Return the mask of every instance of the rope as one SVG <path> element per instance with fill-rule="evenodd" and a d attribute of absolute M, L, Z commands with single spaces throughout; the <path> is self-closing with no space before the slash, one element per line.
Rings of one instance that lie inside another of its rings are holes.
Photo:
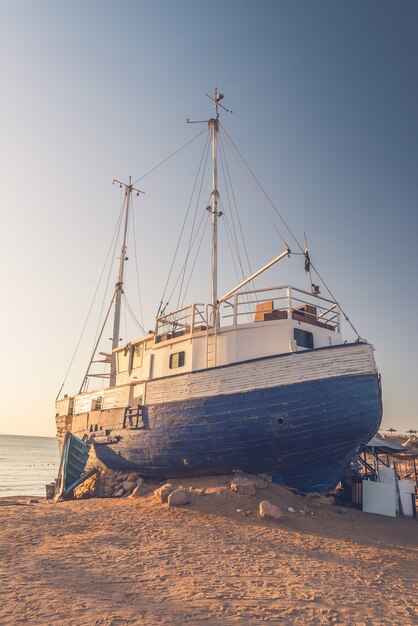
<path fill-rule="evenodd" d="M 56 397 L 57 400 L 65 384 L 72 366 L 89 320 L 103 276 L 109 257 L 113 244 L 118 232 L 119 232 L 121 220 L 123 212 L 123 203 L 122 203 L 116 227 L 114 231 L 106 257 L 101 272 L 97 286 L 95 291 L 81 332 L 64 377 L 63 381 Z M 96 341 L 98 329 L 96 331 Z M 107 291 L 107 285 L 105 291 Z"/>
<path fill-rule="evenodd" d="M 146 335 L 148 334 L 145 330 L 144 328 L 136 317 L 130 304 L 125 293 L 123 293 L 123 299 L 126 306 L 126 311 L 127 309 L 131 317 L 143 334 Z"/>
<path fill-rule="evenodd" d="M 164 302 L 165 296 L 170 279 L 173 271 L 174 265 L 177 255 L 189 212 L 194 192 L 197 182 L 203 160 L 209 141 L 210 136 L 208 131 L 206 128 L 207 135 L 201 158 L 197 175 L 194 183 L 192 192 L 190 198 L 185 216 L 180 233 L 168 276 L 161 299 L 159 307 L 157 314 L 157 318 L 161 311 Z M 167 306 L 168 302 L 164 305 Z"/>
<path fill-rule="evenodd" d="M 201 247 L 205 232 L 206 232 L 207 226 L 210 221 L 210 217 L 209 214 L 205 216 L 203 213 L 203 217 L 206 217 L 206 221 L 202 230 L 202 232 L 200 240 L 198 246 L 195 257 L 190 273 L 186 288 L 184 294 L 183 300 L 181 304 L 181 308 L 182 306 L 183 308 L 185 299 L 195 267 L 197 260 Z M 200 226 L 199 224 L 199 228 L 200 230 Z"/>
<path fill-rule="evenodd" d="M 243 156 L 221 124 L 219 124 L 227 139 L 234 148 L 251 174 L 265 196 L 273 209 L 278 216 L 289 233 L 303 254 L 305 255 L 305 251 L 292 231 L 267 193 Z M 340 309 L 346 321 L 357 336 L 358 341 L 363 340 L 355 327 L 336 298 L 319 272 L 311 261 L 310 264 L 315 273 L 324 286 L 330 296 Z M 274 225 L 276 232 L 278 232 L 275 226 Z M 283 240 L 280 234 L 281 239 Z"/>
<path fill-rule="evenodd" d="M 186 255 L 183 274 L 179 290 L 178 298 L 176 308 L 179 308 L 179 304 L 181 299 L 181 295 L 183 287 L 189 255 L 191 250 L 191 243 L 193 235 L 197 214 L 201 195 L 204 177 L 205 172 L 207 164 L 208 157 L 209 151 L 209 141 L 208 143 L 205 160 L 202 169 L 202 173 L 198 195 L 196 201 L 196 206 L 191 230 L 189 239 L 188 248 Z"/>
<path fill-rule="evenodd" d="M 288 247 L 286 242 L 282 236 L 276 225 L 270 216 L 264 204 L 260 199 L 253 187 L 245 171 L 236 157 L 230 146 L 231 153 L 239 168 L 243 176 L 244 180 L 247 184 L 249 189 L 253 195 L 259 205 L 262 209 L 270 223 L 285 246 Z M 229 137 L 224 130 L 222 126 L 221 128 L 226 135 L 228 141 L 230 141 Z M 238 154 L 241 156 L 237 149 L 235 148 Z M 244 163 L 245 163 L 244 159 L 241 157 Z"/>
<path fill-rule="evenodd" d="M 141 321 L 142 326 L 144 326 L 144 322 L 142 302 L 141 292 L 140 287 L 139 266 L 137 250 L 136 237 L 135 220 L 134 216 L 134 212 L 132 209 L 132 223 L 133 233 L 134 245 L 135 263 L 136 271 L 137 285 L 139 300 L 140 309 Z"/>
<path fill-rule="evenodd" d="M 173 157 L 178 154 L 196 140 L 200 136 L 205 132 L 207 132 L 207 129 L 204 129 L 198 133 L 191 139 L 165 159 L 155 166 L 150 170 L 136 180 L 132 185 L 135 185 L 157 169 L 167 162 Z"/>

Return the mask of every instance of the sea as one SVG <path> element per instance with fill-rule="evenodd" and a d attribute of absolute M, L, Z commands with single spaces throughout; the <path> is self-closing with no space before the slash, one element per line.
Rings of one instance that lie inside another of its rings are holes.
<path fill-rule="evenodd" d="M 59 466 L 59 455 L 57 439 L 53 437 L 41 437 L 0 435 L 0 497 L 25 495 L 26 496 L 45 496 L 45 485 L 51 483 L 57 477 Z"/>

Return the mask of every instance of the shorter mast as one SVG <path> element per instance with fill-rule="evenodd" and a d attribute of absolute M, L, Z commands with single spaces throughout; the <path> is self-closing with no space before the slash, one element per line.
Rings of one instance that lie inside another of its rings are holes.
<path fill-rule="evenodd" d="M 132 190 L 136 191 L 138 195 L 143 192 L 133 187 L 131 183 L 131 176 L 127 185 L 115 179 L 113 182 L 125 187 L 125 209 L 124 232 L 120 258 L 118 276 L 114 293 L 115 305 L 112 340 L 112 351 L 110 377 L 110 386 L 116 385 L 116 355 L 113 351 L 119 346 L 120 338 L 120 324 L 121 306 L 123 290 L 125 263 L 128 259 L 126 255 L 127 249 L 127 237 L 129 218 L 129 214 Z"/>

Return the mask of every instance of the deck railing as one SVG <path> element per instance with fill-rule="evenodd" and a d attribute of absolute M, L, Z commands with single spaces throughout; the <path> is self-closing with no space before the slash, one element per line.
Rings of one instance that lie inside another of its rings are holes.
<path fill-rule="evenodd" d="M 334 332 L 340 332 L 341 316 L 339 307 L 337 303 L 321 296 L 287 285 L 275 287 L 238 292 L 220 304 L 217 318 L 219 327 L 237 326 L 237 325 L 286 319 L 292 319 L 328 329 Z M 213 314 L 210 307 L 206 307 L 202 304 L 194 304 L 158 317 L 156 323 L 156 343 L 199 332 L 206 331 L 212 327 Z"/>
<path fill-rule="evenodd" d="M 337 303 L 321 296 L 287 285 L 254 290 L 236 293 L 220 305 L 220 312 L 221 326 L 235 325 L 284 319 L 293 319 L 328 329 L 335 332 L 340 332 L 340 309 Z"/>

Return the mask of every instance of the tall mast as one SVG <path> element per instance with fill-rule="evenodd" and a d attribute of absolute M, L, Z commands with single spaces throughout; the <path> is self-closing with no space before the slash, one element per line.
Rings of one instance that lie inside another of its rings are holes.
<path fill-rule="evenodd" d="M 211 301 L 213 313 L 213 326 L 216 327 L 218 323 L 217 314 L 217 309 L 218 301 L 217 297 L 218 269 L 217 222 L 222 213 L 217 210 L 219 194 L 217 186 L 217 146 L 219 127 L 219 107 L 232 114 L 232 112 L 224 107 L 220 102 L 225 96 L 217 90 L 216 86 L 214 98 L 207 93 L 205 95 L 214 102 L 215 116 L 207 121 L 209 127 L 211 131 L 212 153 L 212 181 L 211 204 L 208 208 L 212 216 L 212 240 L 211 273 L 212 277 L 211 286 Z M 204 120 L 192 121 L 188 118 L 186 123 L 202 123 Z"/>
<path fill-rule="evenodd" d="M 218 270 L 217 229 L 218 213 L 217 209 L 219 193 L 217 187 L 217 144 L 219 128 L 219 116 L 218 105 L 219 95 L 217 89 L 215 89 L 214 107 L 215 109 L 215 118 L 209 119 L 209 126 L 211 130 L 212 150 L 212 184 L 211 203 L 212 225 L 212 254 L 211 258 L 212 264 L 211 301 L 213 313 L 213 322 L 214 328 L 217 324 L 217 296 Z"/>
<path fill-rule="evenodd" d="M 113 182 L 125 187 L 125 212 L 123 241 L 122 243 L 117 283 L 116 281 L 114 294 L 115 304 L 112 340 L 112 352 L 110 378 L 110 386 L 114 386 L 116 382 L 116 355 L 113 351 L 119 346 L 120 336 L 120 323 L 121 307 L 124 279 L 125 263 L 128 259 L 126 255 L 127 249 L 127 237 L 131 196 L 133 190 L 138 193 L 144 193 L 132 186 L 130 176 L 128 185 L 115 180 Z"/>

